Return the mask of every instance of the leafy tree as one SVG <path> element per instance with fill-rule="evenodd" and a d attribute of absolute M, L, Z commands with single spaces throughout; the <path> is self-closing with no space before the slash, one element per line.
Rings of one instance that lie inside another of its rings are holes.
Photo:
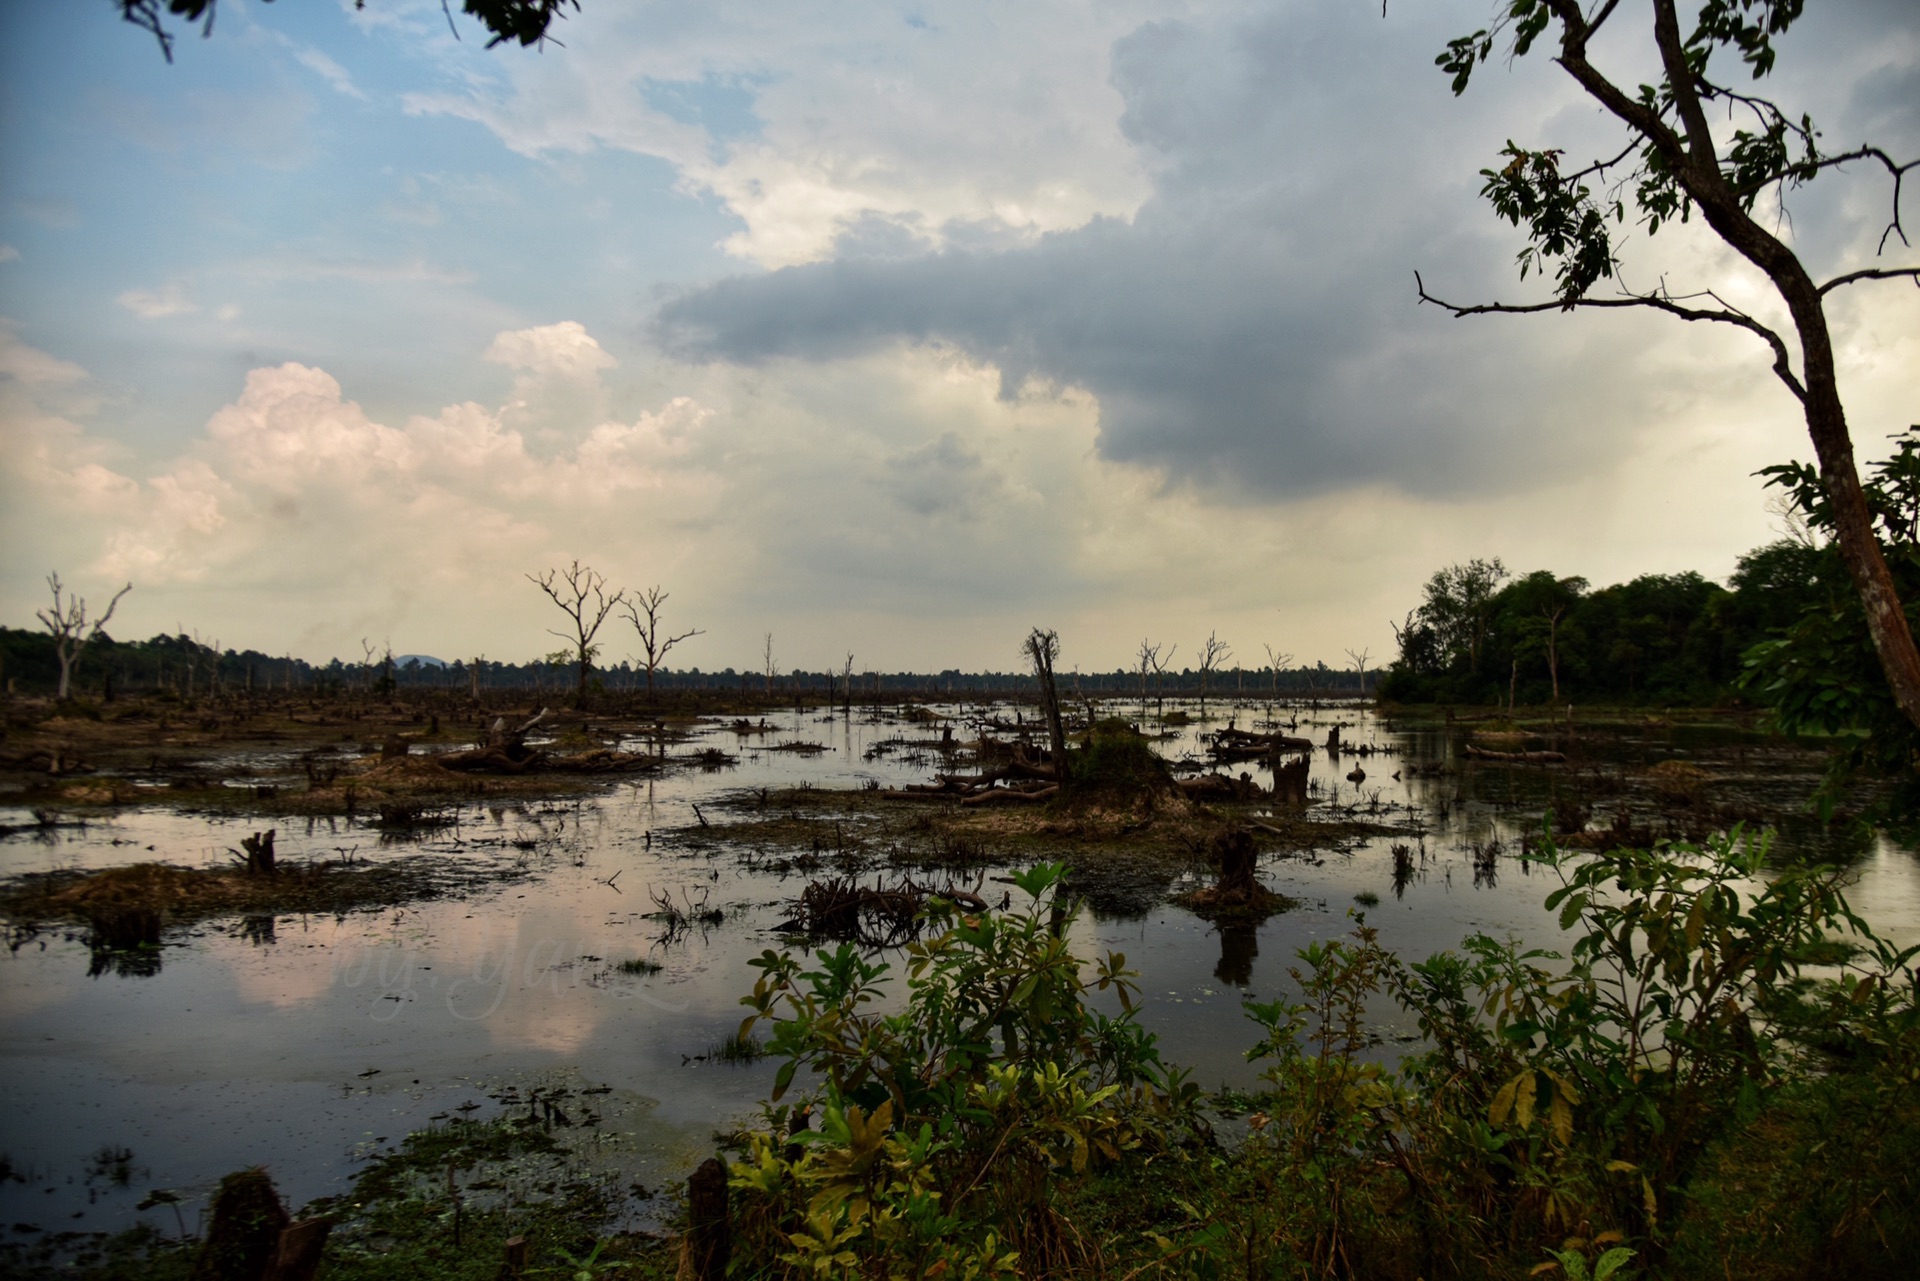
<path fill-rule="evenodd" d="M 1477 673 L 1492 614 L 1492 604 L 1497 587 L 1509 574 L 1498 557 L 1489 561 L 1476 558 L 1464 565 L 1457 564 L 1436 572 L 1425 587 L 1425 597 L 1416 617 L 1431 630 L 1445 665 L 1454 666 L 1464 658 L 1467 671 Z"/>
<path fill-rule="evenodd" d="M 1558 43 L 1554 60 L 1622 129 L 1620 148 L 1577 168 L 1564 163 L 1564 150 L 1507 143 L 1500 168 L 1483 170 L 1483 193 L 1499 216 L 1526 231 L 1527 243 L 1518 256 L 1522 276 L 1554 270 L 1555 298 L 1542 303 L 1456 305 L 1432 296 L 1416 275 L 1419 297 L 1459 316 L 1595 308 L 1642 308 L 1747 330 L 1769 345 L 1775 374 L 1800 403 L 1817 458 L 1817 480 L 1836 542 L 1897 712 L 1920 727 L 1920 661 L 1895 577 L 1874 536 L 1875 515 L 1857 474 L 1825 307 L 1833 291 L 1864 281 L 1920 278 L 1920 265 L 1866 267 L 1817 282 L 1795 251 L 1756 217 L 1756 206 L 1853 164 L 1873 165 L 1893 179 L 1890 219 L 1878 246 L 1909 245 L 1898 211 L 1901 180 L 1920 160 L 1900 162 L 1871 142 L 1829 153 L 1811 117 L 1734 86 L 1720 71 L 1734 57 L 1755 81 L 1764 79 L 1776 65 L 1776 43 L 1804 13 L 1804 0 L 1704 0 L 1690 29 L 1682 25 L 1676 0 L 1650 0 L 1650 57 L 1659 71 L 1653 82 L 1629 89 L 1594 63 L 1593 46 L 1622 8 L 1617 0 L 1509 0 L 1492 26 L 1453 40 L 1436 60 L 1459 95 L 1500 42 L 1513 58 L 1524 57 L 1547 35 Z M 1673 293 L 1664 281 L 1652 291 L 1594 294 L 1603 281 L 1618 284 L 1618 231 L 1630 208 L 1649 235 L 1697 214 L 1723 242 L 1763 273 L 1791 317 L 1791 333 L 1785 335 L 1709 291 Z M 1606 48 L 1626 60 L 1638 54 L 1620 32 L 1609 31 Z M 1731 116 L 1732 128 L 1716 131 L 1709 114 Z"/>
<path fill-rule="evenodd" d="M 578 0 L 462 0 L 461 11 L 479 20 L 491 34 L 488 47 L 511 41 L 524 46 L 538 45 L 552 38 L 549 29 L 569 8 L 578 11 Z M 203 36 L 212 34 L 219 0 L 116 0 L 124 20 L 154 35 L 166 59 L 171 63 L 174 36 L 166 21 L 169 16 L 189 24 L 200 24 Z M 452 27 L 450 0 L 442 0 Z M 355 9 L 364 9 L 367 0 L 355 0 Z"/>
<path fill-rule="evenodd" d="M 1587 579 L 1579 577 L 1560 578 L 1548 571 L 1540 570 L 1531 573 L 1513 583 L 1503 592 L 1504 612 L 1512 616 L 1516 651 L 1523 658 L 1544 662 L 1552 687 L 1552 698 L 1557 702 L 1560 697 L 1560 644 L 1562 627 L 1588 587 Z"/>

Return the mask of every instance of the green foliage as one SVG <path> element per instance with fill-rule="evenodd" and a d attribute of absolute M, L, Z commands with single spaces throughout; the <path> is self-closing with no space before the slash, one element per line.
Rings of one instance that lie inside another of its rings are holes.
<path fill-rule="evenodd" d="M 1063 943 L 1071 921 L 1046 902 L 1060 871 L 1041 867 L 1019 879 L 1031 905 L 996 919 L 936 908 L 942 935 L 911 951 L 905 1007 L 882 1014 L 888 969 L 847 949 L 816 954 L 817 968 L 768 952 L 747 1023 L 772 1020 L 783 1097 L 805 1067 L 814 1086 L 800 1106 L 773 1106 L 731 1174 L 746 1211 L 744 1265 L 755 1275 L 879 1276 L 1116 1275 L 1440 1278 L 1556 1272 L 1568 1278 L 1719 1275 L 1721 1256 L 1762 1277 L 1817 1272 L 1891 1276 L 1915 1240 L 1906 1192 L 1920 1177 L 1920 1014 L 1916 1014 L 1914 954 L 1878 939 L 1850 909 L 1834 872 L 1797 869 L 1759 880 L 1765 847 L 1735 834 L 1707 845 L 1563 856 L 1547 843 L 1540 856 L 1561 880 L 1547 900 L 1570 937 L 1560 952 L 1479 936 L 1419 964 L 1402 964 L 1359 915 L 1348 938 L 1300 948 L 1288 996 L 1248 1004 L 1266 1088 L 1240 1104 L 1252 1132 L 1236 1152 L 1169 1146 L 1164 1127 L 1191 1123 L 1192 1096 L 1133 1025 L 1123 957 L 1084 969 Z M 1371 1009 L 1389 996 L 1417 1020 L 1426 1047 L 1394 1068 L 1380 1053 Z M 1124 1015 L 1108 1021 L 1084 1002 L 1104 981 L 1118 992 Z M 1860 1168 L 1831 1168 L 1830 1142 L 1860 1153 Z"/>
<path fill-rule="evenodd" d="M 1153 1039 L 1134 1022 L 1135 989 L 1123 955 L 1110 953 L 1087 973 L 1066 942 L 1077 911 L 1056 898 L 1064 868 L 1043 864 L 1013 879 L 1028 903 L 1007 913 L 967 915 L 939 900 L 928 910 L 936 936 L 908 947 L 906 1006 L 894 1015 L 880 1012 L 891 967 L 863 959 L 850 945 L 816 953 L 814 969 L 790 954 L 765 952 L 741 1033 L 770 1022 L 769 1051 L 786 1059 L 776 1074 L 773 1103 L 785 1097 L 804 1068 L 808 1089 L 797 1104 L 769 1108 L 766 1129 L 749 1135 L 731 1181 L 747 1205 L 748 1236 L 792 1274 L 987 1277 L 1072 1265 L 1083 1247 L 1064 1230 L 1047 1192 L 1051 1181 L 1084 1179 L 1096 1166 L 1156 1156 L 1191 1118 L 1197 1090 L 1160 1064 Z M 1093 992 L 1112 992 L 1122 1011 L 1115 1018 L 1087 1003 Z M 795 1122 L 817 1114 L 818 1129 Z"/>
<path fill-rule="evenodd" d="M 1554 264 L 1560 301 L 1569 308 L 1586 298 L 1596 284 L 1614 277 L 1618 262 L 1612 227 L 1626 222 L 1629 204 L 1616 193 L 1631 189 L 1633 211 L 1650 236 L 1671 220 L 1687 221 L 1707 177 L 1683 172 L 1688 132 L 1670 75 L 1662 64 L 1659 79 L 1626 96 L 1638 110 L 1625 125 L 1628 145 L 1616 155 L 1567 172 L 1560 150 L 1526 148 L 1508 140 L 1503 167 L 1483 170 L 1483 195 L 1501 218 L 1525 230 L 1529 242 L 1517 255 L 1522 277 Z M 1743 119 L 1710 172 L 1726 195 L 1748 212 L 1771 187 L 1792 188 L 1811 181 L 1833 162 L 1818 149 L 1819 130 L 1805 113 L 1796 119 L 1772 101 L 1722 86 L 1711 78 L 1711 60 L 1722 51 L 1736 52 L 1756 81 L 1772 72 L 1776 57 L 1774 41 L 1801 16 L 1805 0 L 1704 0 L 1691 31 L 1681 37 L 1683 98 L 1738 108 Z M 1589 39 L 1615 12 L 1611 4 L 1591 13 L 1545 0 L 1508 0 L 1493 25 L 1450 41 L 1435 61 L 1459 96 L 1502 40 L 1513 58 L 1526 57 L 1551 26 L 1563 51 L 1584 59 Z M 1590 179 L 1610 179 L 1605 194 L 1595 196 Z M 1612 171 L 1623 164 L 1631 167 L 1616 179 Z"/>
<path fill-rule="evenodd" d="M 1840 759 L 1828 795 L 1854 770 L 1867 766 L 1896 778 L 1902 786 L 1894 806 L 1908 814 L 1920 805 L 1920 778 L 1916 778 L 1920 736 L 1894 702 L 1869 635 L 1865 615 L 1837 549 L 1833 514 L 1817 471 L 1807 463 L 1793 462 L 1762 469 L 1769 485 L 1781 488 L 1817 543 L 1769 549 L 1771 562 L 1756 562 L 1756 568 L 1789 561 L 1803 606 L 1773 637 L 1752 647 L 1746 655 L 1745 687 L 1769 705 L 1779 726 L 1790 731 L 1838 735 L 1865 732 Z M 1920 425 L 1898 436 L 1893 456 L 1871 466 L 1862 484 L 1879 542 L 1902 601 L 1920 600 Z M 1920 622 L 1909 605 L 1909 626 Z"/>
<path fill-rule="evenodd" d="M 1067 792 L 1080 799 L 1097 799 L 1109 795 L 1131 799 L 1171 790 L 1171 774 L 1167 765 L 1141 733 L 1125 720 L 1108 718 L 1091 726 L 1080 749 L 1069 753 L 1067 760 Z"/>
<path fill-rule="evenodd" d="M 1764 636 L 1760 585 L 1737 596 L 1696 574 L 1648 575 L 1592 592 L 1585 580 L 1537 570 L 1492 589 L 1471 609 L 1453 583 L 1481 561 L 1437 573 L 1400 636 L 1400 655 L 1379 687 L 1382 697 L 1401 702 L 1504 702 L 1511 688 L 1520 702 L 1542 703 L 1557 689 L 1563 698 L 1583 702 L 1702 703 L 1727 696 L 1739 676 L 1741 651 Z"/>

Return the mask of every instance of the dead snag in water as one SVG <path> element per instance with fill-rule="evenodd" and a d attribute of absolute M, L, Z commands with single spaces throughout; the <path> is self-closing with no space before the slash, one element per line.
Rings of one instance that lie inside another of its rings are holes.
<path fill-rule="evenodd" d="M 1216 884 L 1189 893 L 1179 901 L 1197 913 L 1205 916 L 1261 919 L 1292 906 L 1293 901 L 1268 889 L 1259 882 L 1256 875 L 1258 854 L 1249 828 L 1235 827 L 1220 833 L 1210 842 L 1209 857 L 1218 869 Z"/>
<path fill-rule="evenodd" d="M 688 1180 L 689 1229 L 684 1241 L 682 1275 L 697 1281 L 724 1281 L 731 1252 L 731 1233 L 728 1182 L 725 1166 L 716 1158 L 707 1158 Z"/>
<path fill-rule="evenodd" d="M 264 833 L 257 833 L 242 839 L 241 845 L 243 852 L 229 849 L 229 854 L 237 860 L 249 875 L 275 875 L 278 871 L 274 846 L 277 829 L 270 829 Z"/>

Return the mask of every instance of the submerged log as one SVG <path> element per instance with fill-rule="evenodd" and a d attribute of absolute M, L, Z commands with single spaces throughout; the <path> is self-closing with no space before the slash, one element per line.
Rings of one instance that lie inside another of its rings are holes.
<path fill-rule="evenodd" d="M 1508 763 L 1544 764 L 1566 762 L 1566 754 L 1556 751 L 1538 751 L 1504 752 L 1481 748 L 1470 743 L 1465 745 L 1466 752 L 1470 757 Z"/>

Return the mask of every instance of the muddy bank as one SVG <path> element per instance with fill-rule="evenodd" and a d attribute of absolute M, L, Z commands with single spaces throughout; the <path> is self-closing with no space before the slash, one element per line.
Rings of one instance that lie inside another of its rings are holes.
<path fill-rule="evenodd" d="M 1104 916 L 1137 916 L 1168 898 L 1177 881 L 1216 874 L 1216 845 L 1224 833 L 1245 833 L 1257 855 L 1282 858 L 1337 854 L 1376 837 L 1411 834 L 1411 826 L 1337 812 L 1272 810 L 1260 805 L 1197 804 L 1179 797 L 1129 805 L 1109 798 L 1090 804 L 1057 803 L 1027 807 L 969 807 L 956 800 L 942 803 L 906 802 L 875 789 L 732 789 L 701 810 L 697 822 L 658 833 L 665 846 L 692 851 L 726 850 L 738 854 L 750 870 L 776 873 L 859 875 L 886 870 L 966 876 L 988 868 L 1048 861 L 1068 864 L 1071 888 Z"/>

